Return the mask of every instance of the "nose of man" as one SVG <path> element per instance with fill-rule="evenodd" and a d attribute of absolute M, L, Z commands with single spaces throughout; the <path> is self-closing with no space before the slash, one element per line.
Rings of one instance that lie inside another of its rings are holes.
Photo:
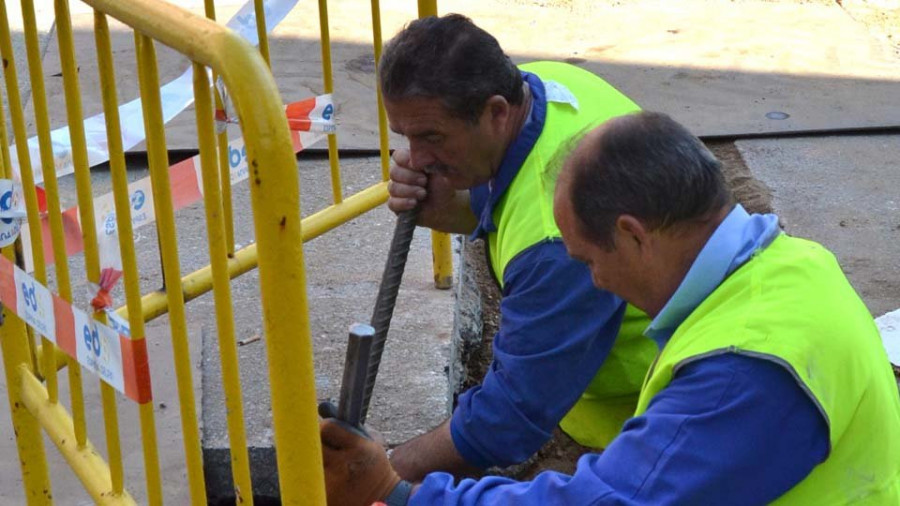
<path fill-rule="evenodd" d="M 409 148 L 409 157 L 411 166 L 415 169 L 428 172 L 428 168 L 438 163 L 437 159 L 427 150 L 418 145 L 414 142 L 411 142 Z"/>

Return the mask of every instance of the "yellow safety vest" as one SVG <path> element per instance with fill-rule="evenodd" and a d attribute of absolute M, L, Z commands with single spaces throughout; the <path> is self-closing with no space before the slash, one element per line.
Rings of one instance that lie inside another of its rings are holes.
<path fill-rule="evenodd" d="M 548 101 L 544 127 L 533 148 L 492 212 L 497 231 L 488 235 L 488 252 L 495 278 L 502 284 L 503 273 L 508 263 L 522 251 L 542 241 L 561 237 L 553 215 L 553 197 L 559 168 L 572 144 L 573 138 L 608 119 L 638 110 L 638 106 L 606 82 L 589 72 L 571 65 L 554 62 L 537 62 L 519 66 L 523 70 L 536 74 L 544 82 L 553 81 L 566 87 L 578 101 L 578 108 L 570 104 Z M 597 448 L 604 447 L 619 433 L 624 422 L 633 414 L 642 381 L 658 350 L 655 343 L 641 334 L 650 322 L 647 316 L 635 308 L 628 306 L 625 319 L 611 353 L 582 397 L 560 423 L 561 427 L 580 444 Z M 588 315 L 572 315 L 573 318 L 583 318 Z"/>
<path fill-rule="evenodd" d="M 653 397 L 666 387 L 681 366 L 715 354 L 736 353 L 771 361 L 785 368 L 811 398 L 828 423 L 831 449 L 826 460 L 773 504 L 802 505 L 900 505 L 900 394 L 872 317 L 847 280 L 832 254 L 816 243 L 781 235 L 728 277 L 676 330 L 649 372 L 635 414 L 642 415 Z M 735 420 L 735 436 L 740 436 L 740 420 Z"/>

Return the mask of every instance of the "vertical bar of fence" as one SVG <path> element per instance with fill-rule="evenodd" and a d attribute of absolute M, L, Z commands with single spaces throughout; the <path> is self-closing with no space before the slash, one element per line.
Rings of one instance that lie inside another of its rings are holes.
<path fill-rule="evenodd" d="M 214 131 L 209 82 L 205 67 L 194 63 L 194 91 L 199 148 L 201 163 L 204 204 L 206 214 L 210 261 L 212 273 L 219 349 L 225 398 L 226 416 L 237 504 L 252 504 L 253 500 L 249 462 L 245 433 L 241 389 L 228 270 L 219 176 L 215 148 L 216 143 Z"/>
<path fill-rule="evenodd" d="M 55 0 L 56 23 L 66 103 L 67 117 L 69 124 L 77 191 L 82 224 L 87 217 L 91 220 L 84 230 L 85 253 L 84 257 L 88 281 L 94 283 L 99 283 L 99 264 L 96 243 L 96 234 L 93 228 L 93 206 L 82 116 L 82 111 L 69 8 L 67 0 Z M 75 358 L 66 356 L 73 423 L 78 447 L 83 448 L 87 441 L 82 382 L 80 366 Z"/>
<path fill-rule="evenodd" d="M 156 55 L 153 40 L 135 31 L 135 43 L 138 60 L 138 72 L 141 94 L 158 236 L 170 316 L 177 387 L 178 391 L 188 479 L 192 502 L 199 505 L 206 504 L 206 496 L 202 463 L 202 455 L 192 383 L 191 365 L 187 334 L 186 318 L 174 219 L 174 213 L 168 169 L 168 156 L 163 126 Z"/>
<path fill-rule="evenodd" d="M 130 203 L 119 115 L 114 66 L 108 25 L 106 15 L 95 10 L 95 34 L 100 81 L 107 136 L 111 180 L 114 196 L 119 243 L 122 261 L 124 290 L 129 314 L 129 330 L 131 340 L 140 340 L 145 338 L 144 322 L 142 318 L 140 289 L 133 235 Z M 149 504 L 155 505 L 162 504 L 162 489 L 156 433 L 152 401 L 138 405 L 139 413 L 146 484 Z M 89 214 L 82 211 L 81 217 L 84 231 L 95 230 L 93 211 Z M 89 171 L 78 172 L 76 164 L 76 183 L 80 177 L 88 181 L 81 186 L 89 188 Z M 93 249 L 96 242 L 96 237 L 91 241 L 85 238 L 86 256 L 89 243 Z M 79 196 L 79 203 L 86 202 Z M 99 257 L 95 252 L 91 255 Z"/>
<path fill-rule="evenodd" d="M 387 120 L 383 102 L 383 98 L 380 86 L 378 80 L 378 69 L 383 46 L 382 35 L 380 9 L 380 0 L 371 0 L 371 9 L 373 32 L 373 38 L 374 54 L 376 74 L 376 93 L 378 114 L 379 136 L 379 145 L 382 174 L 382 180 L 386 182 L 389 178 L 389 169 L 390 165 L 389 152 L 389 141 Z"/>
<path fill-rule="evenodd" d="M 25 496 L 27 504 L 46 504 L 52 500 L 51 486 L 40 423 L 27 409 L 22 399 L 21 388 L 20 366 L 26 367 L 30 370 L 30 360 L 24 321 L 15 316 L 14 312 L 3 307 L 2 316 L 4 321 L 0 335 L 0 347 L 2 351 L 12 427 L 16 442 Z M 12 246 L 3 248 L 3 255 L 10 261 L 14 261 Z"/>
<path fill-rule="evenodd" d="M 69 279 L 68 265 L 63 234 L 57 179 L 50 135 L 50 123 L 44 84 L 41 54 L 37 34 L 33 0 L 21 0 L 24 33 L 29 72 L 31 81 L 32 101 L 39 144 L 41 163 L 51 228 L 51 233 L 58 292 L 62 298 L 71 301 L 71 291 Z M 47 382 L 48 396 L 52 404 L 58 402 L 58 386 L 56 360 L 56 344 L 45 337 L 42 340 L 42 372 Z M 34 235 L 41 234 L 40 229 L 32 229 Z"/>
<path fill-rule="evenodd" d="M 318 0 L 319 17 L 320 25 L 320 43 L 321 45 L 324 91 L 327 95 L 333 93 L 333 77 L 329 26 L 327 0 Z M 336 205 L 343 201 L 341 177 L 336 133 L 330 133 L 327 137 L 329 158 L 333 196 L 333 201 Z"/>
<path fill-rule="evenodd" d="M 449 234 L 433 231 L 432 232 L 433 271 L 435 287 L 439 289 L 449 289 L 452 285 L 452 256 L 450 238 Z M 436 0 L 418 0 L 418 13 L 420 18 L 438 15 Z"/>
<path fill-rule="evenodd" d="M 226 249 L 229 256 L 233 256 L 235 247 L 234 236 L 232 192 L 230 177 L 230 168 L 228 150 L 227 125 L 227 117 L 224 117 L 216 135 L 218 152 L 219 179 L 221 184 L 222 207 L 225 230 Z M 224 104 L 223 98 L 216 87 L 214 95 L 216 111 L 220 111 L 223 117 L 227 115 Z M 216 20 L 215 5 L 214 0 L 204 0 L 206 18 Z M 212 82 L 216 83 L 218 78 L 217 74 L 213 71 Z M 267 35 L 263 27 L 263 33 L 259 36 Z M 265 27 L 264 19 L 261 26 Z M 257 19 L 258 27 L 259 31 L 259 19 Z"/>
<path fill-rule="evenodd" d="M 248 163 L 251 172 L 250 182 L 257 246 L 260 287 L 272 399 L 272 411 L 282 505 L 326 504 L 320 442 L 315 407 L 316 396 L 303 255 L 298 174 L 285 118 L 279 105 L 267 104 L 264 111 L 255 103 L 236 103 L 242 114 L 242 130 L 248 142 Z M 266 92 L 279 96 L 273 82 L 269 77 Z M 236 102 L 247 94 L 234 94 Z M 264 170 L 260 163 L 266 159 Z"/>
<path fill-rule="evenodd" d="M 265 18 L 264 0 L 254 0 L 254 4 L 259 44 L 259 49 L 262 56 L 267 65 L 271 66 L 268 41 Z"/>
<path fill-rule="evenodd" d="M 23 365 L 33 371 L 33 356 L 28 344 L 29 337 L 26 331 L 24 322 L 11 311 L 4 307 L 0 316 L 0 352 L 2 352 L 11 420 L 17 448 L 25 497 L 28 504 L 43 504 L 53 499 L 40 425 L 36 419 L 26 408 L 21 398 L 21 391 L 18 368 Z M 8 133 L 6 129 L 6 116 L 0 99 L 0 170 L 0 176 L 6 179 L 12 179 L 12 170 L 9 164 L 10 157 Z M 11 245 L 2 249 L 2 253 L 10 262 L 15 262 L 14 247 Z M 7 25 L 5 6 L 0 6 L 3 19 L 2 24 Z"/>
<path fill-rule="evenodd" d="M 0 55 L 4 61 L 3 70 L 7 91 L 8 104 L 18 158 L 19 174 L 19 181 L 22 185 L 26 204 L 28 226 L 30 231 L 41 231 L 41 226 L 30 155 L 27 140 L 27 135 L 15 64 L 15 55 L 13 50 L 5 2 L 0 2 Z M 42 283 L 46 283 L 46 267 L 44 261 L 42 237 L 40 233 L 31 233 L 31 247 L 35 278 Z M 37 363 L 34 342 L 29 333 L 27 343 L 32 370 L 37 373 L 39 368 Z"/>

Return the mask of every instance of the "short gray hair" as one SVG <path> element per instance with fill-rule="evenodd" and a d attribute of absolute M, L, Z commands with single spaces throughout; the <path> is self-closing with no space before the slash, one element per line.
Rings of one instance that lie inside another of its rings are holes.
<path fill-rule="evenodd" d="M 588 139 L 593 145 L 583 146 L 567 165 L 568 188 L 574 212 L 586 237 L 607 249 L 614 249 L 614 228 L 617 217 L 624 214 L 632 215 L 655 229 L 663 229 L 676 224 L 708 218 L 711 214 L 732 202 L 732 197 L 725 184 L 720 163 L 701 141 L 681 125 L 665 114 L 644 111 L 617 118 L 605 124 L 603 134 Z"/>

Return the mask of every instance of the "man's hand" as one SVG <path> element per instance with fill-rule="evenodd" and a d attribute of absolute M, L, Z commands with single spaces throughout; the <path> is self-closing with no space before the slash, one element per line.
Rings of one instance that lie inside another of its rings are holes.
<path fill-rule="evenodd" d="M 347 506 L 358 505 L 369 506 L 374 502 L 384 500 L 399 482 L 400 478 L 390 465 L 384 449 L 378 442 L 357 435 L 343 428 L 332 419 L 320 420 L 320 427 L 328 503 L 332 505 Z"/>
<path fill-rule="evenodd" d="M 389 194 L 388 207 L 395 213 L 411 210 L 418 205 L 420 206 L 418 225 L 452 233 L 468 233 L 474 230 L 475 218 L 468 206 L 468 191 L 458 191 L 450 186 L 446 180 L 438 175 L 428 175 L 421 169 L 413 168 L 408 149 L 396 149 L 392 155 L 393 164 L 390 170 Z"/>

